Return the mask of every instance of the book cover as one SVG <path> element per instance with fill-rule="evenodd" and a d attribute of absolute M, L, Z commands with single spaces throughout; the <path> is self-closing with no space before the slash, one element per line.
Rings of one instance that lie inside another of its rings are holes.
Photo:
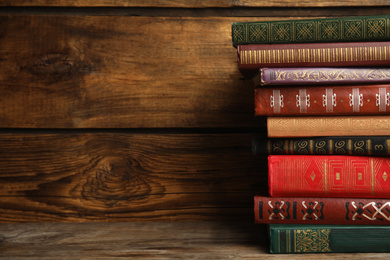
<path fill-rule="evenodd" d="M 390 225 L 390 199 L 373 199 L 351 198 L 331 198 L 309 197 L 266 197 L 257 195 L 254 198 L 255 223 L 262 224 L 305 224 L 348 225 Z"/>
<path fill-rule="evenodd" d="M 328 68 L 324 67 L 310 68 L 301 67 L 303 68 L 261 68 L 257 74 L 253 78 L 253 80 L 255 87 L 267 86 L 290 85 L 334 85 L 341 84 L 339 85 L 356 84 L 385 84 L 390 82 L 390 68 L 361 68 L 357 67 L 353 68 L 350 67 L 346 68 Z"/>
<path fill-rule="evenodd" d="M 333 136 L 329 137 L 323 136 L 325 137 L 285 138 L 254 138 L 252 144 L 252 150 L 254 155 L 344 155 L 367 156 L 390 156 L 390 136 L 345 136 L 347 137 Z"/>
<path fill-rule="evenodd" d="M 267 117 L 267 134 L 269 138 L 286 137 L 297 137 L 330 136 L 382 136 L 380 135 L 386 136 L 390 135 L 390 116 L 380 116 L 376 115 L 374 116 L 333 116 L 299 117 Z"/>
<path fill-rule="evenodd" d="M 389 39 L 389 22 L 390 16 L 386 15 L 379 15 L 375 16 L 359 16 L 347 17 L 325 18 L 303 19 L 299 20 L 295 19 L 272 21 L 244 22 L 236 22 L 231 24 L 232 38 L 233 46 L 249 44 L 284 43 L 313 42 L 330 42 L 353 41 L 363 41 L 382 40 Z"/>
<path fill-rule="evenodd" d="M 390 198 L 390 157 L 381 157 L 338 155 L 270 155 L 268 158 L 268 186 L 270 196 L 294 196 L 303 197 L 307 196 L 322 197 L 349 197 L 372 198 Z"/>
<path fill-rule="evenodd" d="M 257 73 L 260 68 L 269 67 L 361 67 L 382 67 L 390 65 L 390 41 L 384 41 L 380 42 L 336 42 L 323 43 L 267 44 L 237 45 L 238 67 L 242 74 L 247 77 L 252 76 Z"/>
<path fill-rule="evenodd" d="M 334 115 L 366 115 L 389 114 L 390 110 L 390 85 L 381 84 L 379 85 L 344 85 L 321 87 L 323 86 L 290 86 L 264 87 L 255 89 L 255 116 L 293 116 Z"/>
<path fill-rule="evenodd" d="M 390 252 L 390 226 L 365 226 L 343 225 L 293 225 L 271 224 L 268 226 L 270 241 L 270 253 L 340 253 L 379 253 Z"/>

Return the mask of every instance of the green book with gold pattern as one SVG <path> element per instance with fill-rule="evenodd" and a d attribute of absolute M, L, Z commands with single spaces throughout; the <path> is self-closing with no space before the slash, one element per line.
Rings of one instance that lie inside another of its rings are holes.
<path fill-rule="evenodd" d="M 324 18 L 297 20 L 266 21 L 252 22 L 240 22 L 232 23 L 232 39 L 234 48 L 238 45 L 257 44 L 288 43 L 326 42 L 340 42 L 363 41 L 369 41 L 390 40 L 390 15 L 377 15 L 375 16 L 358 16 L 352 17 Z"/>
<path fill-rule="evenodd" d="M 270 253 L 359 253 L 371 253 L 390 252 L 390 226 L 371 226 L 343 225 L 299 225 L 277 224 L 269 224 L 270 248 Z"/>

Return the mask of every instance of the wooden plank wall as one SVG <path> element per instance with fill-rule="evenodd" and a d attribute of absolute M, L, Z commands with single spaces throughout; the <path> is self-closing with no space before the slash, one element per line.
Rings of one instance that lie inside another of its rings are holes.
<path fill-rule="evenodd" d="M 385 1 L 286 1 L 154 1 L 72 0 L 64 1 L 26 0 L 12 1 L 0 0 L 0 121 L 0 222 L 165 221 L 226 220 L 252 220 L 253 194 L 267 192 L 266 157 L 254 157 L 251 152 L 251 141 L 254 136 L 266 137 L 265 119 L 253 117 L 253 83 L 242 78 L 237 69 L 236 51 L 231 45 L 230 24 L 235 21 L 271 20 L 304 17 L 387 13 L 390 5 Z"/>

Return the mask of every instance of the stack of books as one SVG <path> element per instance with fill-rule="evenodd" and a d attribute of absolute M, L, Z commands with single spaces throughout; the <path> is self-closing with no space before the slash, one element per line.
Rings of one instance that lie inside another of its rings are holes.
<path fill-rule="evenodd" d="M 378 16 L 360 16 L 352 17 L 241 23 L 232 23 L 232 34 L 233 44 L 237 49 L 239 69 L 245 77 L 253 79 L 255 86 L 255 116 L 267 116 L 268 139 L 255 139 L 253 145 L 254 154 L 268 154 L 268 174 L 269 196 L 255 196 L 255 223 L 269 224 L 270 253 L 357 252 L 390 252 L 390 58 L 390 15 Z"/>

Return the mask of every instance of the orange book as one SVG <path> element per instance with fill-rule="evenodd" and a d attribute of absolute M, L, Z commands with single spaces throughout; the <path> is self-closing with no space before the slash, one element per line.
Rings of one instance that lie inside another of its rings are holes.
<path fill-rule="evenodd" d="M 268 137 L 301 137 L 324 136 L 377 136 L 390 135 L 390 116 L 319 116 L 317 117 L 313 116 L 311 117 L 267 117 L 267 123 Z"/>

